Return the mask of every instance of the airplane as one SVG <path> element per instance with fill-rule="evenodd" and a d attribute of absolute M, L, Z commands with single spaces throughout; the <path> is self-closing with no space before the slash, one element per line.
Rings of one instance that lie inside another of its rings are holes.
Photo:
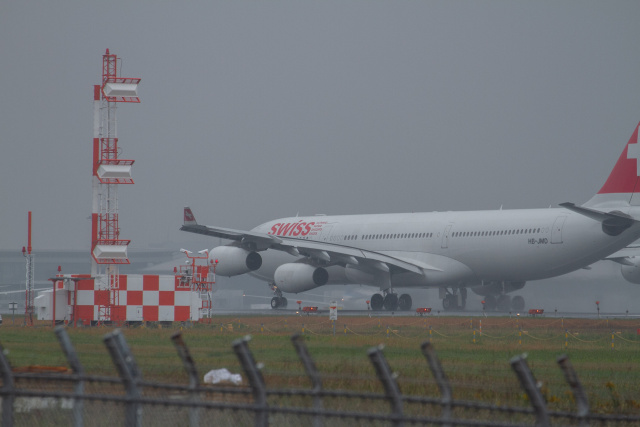
<path fill-rule="evenodd" d="M 636 260 L 640 247 L 629 246 L 640 237 L 640 159 L 639 123 L 602 188 L 585 204 L 562 203 L 557 208 L 382 214 L 290 217 L 268 221 L 248 231 L 229 229 L 198 224 L 190 208 L 184 207 L 184 222 L 180 230 L 231 240 L 228 244 L 209 250 L 210 261 L 215 263 L 217 274 L 228 277 L 247 273 L 268 283 L 275 295 L 271 300 L 272 309 L 286 308 L 287 300 L 283 293 L 299 293 L 328 284 L 360 284 L 380 288 L 370 298 L 371 310 L 410 310 L 413 302 L 410 293 L 397 294 L 396 288 L 438 288 L 443 310 L 460 310 L 465 308 L 468 288 L 482 297 L 485 310 L 518 311 L 525 308 L 523 296 L 512 296 L 508 294 L 522 289 L 526 282 L 550 278 L 585 268 L 600 260 L 607 259 L 620 264 L 623 277 L 631 283 L 640 284 L 640 259 Z"/>

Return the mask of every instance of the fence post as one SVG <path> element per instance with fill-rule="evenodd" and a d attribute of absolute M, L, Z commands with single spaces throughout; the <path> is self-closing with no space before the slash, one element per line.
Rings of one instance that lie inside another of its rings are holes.
<path fill-rule="evenodd" d="M 435 351 L 432 344 L 427 341 L 420 346 L 423 354 L 427 360 L 429 367 L 441 393 L 442 411 L 443 426 L 444 427 L 448 426 L 451 419 L 452 403 L 452 391 L 448 380 Z"/>
<path fill-rule="evenodd" d="M 587 396 L 572 365 L 569 360 L 567 355 L 562 355 L 557 358 L 557 362 L 560 366 L 564 373 L 565 379 L 570 386 L 577 405 L 577 415 L 579 418 L 579 423 L 580 427 L 584 427 L 588 426 L 588 422 L 587 418 L 589 414 L 589 406 Z"/>
<path fill-rule="evenodd" d="M 536 414 L 536 426 L 541 427 L 550 426 L 550 420 L 548 415 L 545 401 L 538 387 L 534 377 L 526 362 L 526 354 L 513 357 L 510 361 L 512 368 L 515 372 L 523 388 L 527 394 Z"/>
<path fill-rule="evenodd" d="M 75 375 L 78 377 L 74 387 L 74 392 L 75 396 L 73 403 L 73 408 L 74 426 L 79 427 L 83 426 L 84 389 L 84 369 L 71 342 L 66 330 L 63 326 L 57 326 L 54 331 L 70 366 Z"/>
<path fill-rule="evenodd" d="M 243 338 L 235 340 L 232 344 L 234 350 L 247 376 L 252 392 L 256 409 L 255 410 L 256 414 L 254 424 L 257 427 L 268 426 L 268 408 L 265 383 L 262 375 L 248 346 L 248 343 L 251 338 L 249 335 Z"/>
<path fill-rule="evenodd" d="M 611 333 L 611 349 L 614 350 L 614 335 L 615 335 L 613 331 Z"/>
<path fill-rule="evenodd" d="M 14 383 L 13 374 L 9 363 L 5 355 L 3 346 L 0 343 L 0 368 L 2 379 L 2 386 L 0 389 L 0 394 L 2 397 L 2 427 L 12 427 L 14 419 L 13 414 L 13 409 L 15 397 L 14 390 Z"/>
<path fill-rule="evenodd" d="M 141 391 L 138 386 L 138 383 L 141 379 L 141 373 L 121 331 L 117 329 L 111 333 L 104 336 L 103 340 L 118 371 L 123 381 L 129 402 L 126 404 L 125 421 L 126 427 L 140 427 L 142 423 L 142 408 L 140 402 L 138 401 L 141 396 Z"/>
<path fill-rule="evenodd" d="M 185 344 L 180 331 L 178 331 L 171 336 L 171 339 L 183 363 L 183 365 L 189 377 L 190 400 L 193 402 L 199 401 L 199 396 L 197 390 L 199 383 L 199 375 L 193 359 L 186 344 Z M 199 424 L 199 416 L 200 408 L 196 406 L 191 406 L 189 412 L 189 425 L 192 427 L 197 427 Z"/>
<path fill-rule="evenodd" d="M 323 408 L 322 398 L 320 394 L 322 390 L 322 381 L 315 364 L 308 351 L 303 338 L 300 334 L 294 334 L 291 338 L 292 342 L 310 380 L 312 384 L 313 404 L 313 409 L 320 412 Z M 322 419 L 319 413 L 314 416 L 313 423 L 313 427 L 318 427 L 322 426 Z"/>
<path fill-rule="evenodd" d="M 371 361 L 374 366 L 379 379 L 384 386 L 385 392 L 391 406 L 393 417 L 393 426 L 404 426 L 403 415 L 403 402 L 400 390 L 396 380 L 396 375 L 393 373 L 382 352 L 384 345 L 380 345 L 377 347 L 372 348 L 368 351 L 368 355 Z"/>

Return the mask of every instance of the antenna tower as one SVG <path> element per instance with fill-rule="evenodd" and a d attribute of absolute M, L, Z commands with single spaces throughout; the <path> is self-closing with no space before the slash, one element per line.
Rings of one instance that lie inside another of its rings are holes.
<path fill-rule="evenodd" d="M 137 95 L 137 87 L 141 78 L 126 78 L 118 76 L 118 58 L 107 49 L 103 57 L 101 85 L 94 85 L 94 108 L 93 169 L 92 188 L 93 195 L 92 208 L 92 240 L 91 244 L 92 262 L 91 275 L 95 277 L 96 290 L 108 290 L 108 298 L 103 298 L 98 304 L 98 321 L 111 321 L 113 312 L 112 308 L 119 305 L 119 265 L 130 263 L 127 253 L 127 248 L 130 240 L 121 240 L 118 213 L 118 199 L 117 190 L 119 185 L 134 183 L 130 173 L 134 160 L 119 159 L 121 149 L 118 145 L 116 113 L 117 103 L 139 103 L 140 99 Z"/>
<path fill-rule="evenodd" d="M 23 255 L 26 259 L 26 283 L 25 306 L 25 314 L 24 325 L 29 326 L 33 326 L 35 292 L 34 281 L 34 266 L 31 241 L 31 234 L 32 212 L 28 211 L 28 246 L 22 248 Z"/>

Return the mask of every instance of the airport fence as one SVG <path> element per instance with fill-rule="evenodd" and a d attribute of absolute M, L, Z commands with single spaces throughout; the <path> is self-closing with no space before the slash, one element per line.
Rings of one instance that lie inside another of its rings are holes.
<path fill-rule="evenodd" d="M 297 426 L 301 425 L 322 426 L 402 426 L 409 425 L 518 426 L 529 425 L 622 426 L 640 425 L 640 416 L 591 413 L 585 392 L 568 358 L 562 355 L 557 361 L 575 401 L 575 412 L 549 411 L 543 394 L 523 355 L 512 358 L 510 364 L 530 405 L 526 407 L 503 406 L 476 401 L 454 400 L 452 388 L 430 341 L 421 344 L 420 348 L 439 391 L 439 396 L 406 395 L 401 392 L 395 375 L 380 346 L 368 349 L 368 356 L 381 385 L 382 393 L 324 389 L 322 379 L 300 333 L 292 336 L 293 345 L 310 383 L 310 388 L 269 388 L 249 347 L 250 337 L 235 340 L 231 346 L 244 371 L 245 381 L 240 386 L 200 384 L 198 371 L 180 331 L 173 334 L 171 338 L 188 376 L 188 384 L 165 383 L 145 381 L 123 334 L 117 329 L 104 336 L 104 343 L 119 375 L 115 377 L 97 376 L 85 373 L 65 328 L 54 329 L 70 368 L 65 372 L 22 372 L 12 369 L 0 345 L 0 358 L 2 426 L 40 425 L 105 426 L 182 425 L 190 427 L 212 425 Z"/>

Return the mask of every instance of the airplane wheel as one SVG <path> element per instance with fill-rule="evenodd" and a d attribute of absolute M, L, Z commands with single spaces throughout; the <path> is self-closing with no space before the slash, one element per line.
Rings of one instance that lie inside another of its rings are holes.
<path fill-rule="evenodd" d="M 286 308 L 288 303 L 287 299 L 285 297 L 281 297 L 280 302 L 280 307 L 282 308 Z"/>
<path fill-rule="evenodd" d="M 525 302 L 523 297 L 521 296 L 514 296 L 511 301 L 511 308 L 515 311 L 519 311 L 523 310 L 525 306 Z"/>
<path fill-rule="evenodd" d="M 412 303 L 412 299 L 410 295 L 408 294 L 401 294 L 398 300 L 398 306 L 399 310 L 403 311 L 407 311 L 411 309 Z"/>
<path fill-rule="evenodd" d="M 443 308 L 445 311 L 449 311 L 454 309 L 456 305 L 455 302 L 453 295 L 447 295 L 442 301 Z"/>
<path fill-rule="evenodd" d="M 502 295 L 498 298 L 497 303 L 497 307 L 498 311 L 505 312 L 509 311 L 509 310 L 511 303 L 511 298 L 507 295 Z"/>
<path fill-rule="evenodd" d="M 378 294 L 373 294 L 371 298 L 370 303 L 372 310 L 377 311 L 381 310 L 383 307 L 384 299 L 382 295 Z"/>
<path fill-rule="evenodd" d="M 276 309 L 280 307 L 280 298 L 278 297 L 273 297 L 271 300 L 271 305 L 272 309 Z"/>
<path fill-rule="evenodd" d="M 488 311 L 494 311 L 496 308 L 496 299 L 493 295 L 489 295 L 485 297 L 485 310 Z"/>
<path fill-rule="evenodd" d="M 388 293 L 384 298 L 384 308 L 389 311 L 395 311 L 398 307 L 398 298 L 397 294 L 393 293 Z"/>

